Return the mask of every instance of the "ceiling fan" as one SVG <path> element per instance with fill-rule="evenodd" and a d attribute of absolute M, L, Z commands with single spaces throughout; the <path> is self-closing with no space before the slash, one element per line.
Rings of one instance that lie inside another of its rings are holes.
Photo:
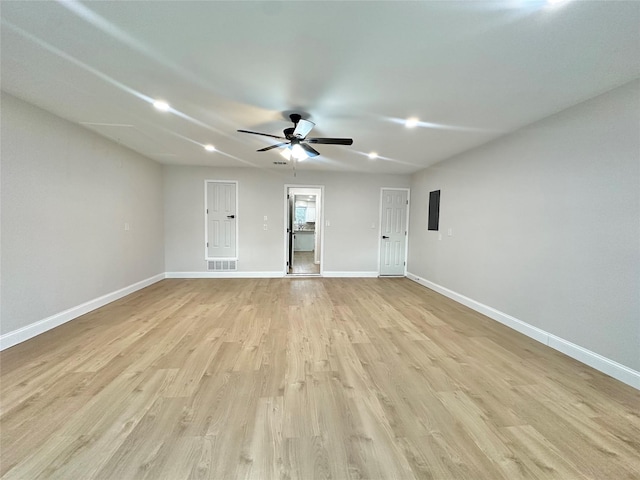
<path fill-rule="evenodd" d="M 284 136 L 279 136 L 247 130 L 239 129 L 238 132 L 259 135 L 286 141 L 257 150 L 259 152 L 266 151 L 281 147 L 287 147 L 280 153 L 288 160 L 292 159 L 299 161 L 312 157 L 318 156 L 319 152 L 313 148 L 310 144 L 321 144 L 352 145 L 354 139 L 348 138 L 307 138 L 307 136 L 315 125 L 313 122 L 302 118 L 300 114 L 290 114 L 290 118 L 295 126 L 284 129 Z"/>

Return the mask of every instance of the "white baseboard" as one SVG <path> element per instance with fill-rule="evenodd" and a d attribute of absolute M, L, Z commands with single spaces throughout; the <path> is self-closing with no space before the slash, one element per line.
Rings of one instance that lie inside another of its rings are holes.
<path fill-rule="evenodd" d="M 628 367 L 536 327 L 486 305 L 411 273 L 407 273 L 407 278 L 458 302 L 533 339 L 567 355 L 628 385 L 640 390 L 640 373 Z"/>
<path fill-rule="evenodd" d="M 225 272 L 210 272 L 166 272 L 165 277 L 173 279 L 187 279 L 210 278 L 281 278 L 285 276 L 284 271 L 270 271 L 248 272 L 227 271 Z"/>
<path fill-rule="evenodd" d="M 165 279 L 165 274 L 162 273 L 102 296 L 35 322 L 31 324 L 13 331 L 0 335 L 0 350 L 6 349 L 36 336 L 96 309 L 159 281 Z"/>
<path fill-rule="evenodd" d="M 341 277 L 350 278 L 367 278 L 378 277 L 378 272 L 366 271 L 323 271 L 323 277 L 332 278 L 337 278 Z"/>

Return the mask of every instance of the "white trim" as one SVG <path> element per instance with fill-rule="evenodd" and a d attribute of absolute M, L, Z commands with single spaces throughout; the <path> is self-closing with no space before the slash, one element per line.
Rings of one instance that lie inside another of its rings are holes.
<path fill-rule="evenodd" d="M 280 271 L 268 271 L 246 272 L 229 271 L 227 272 L 166 272 L 165 278 L 176 279 L 220 278 L 281 278 L 285 275 Z"/>
<path fill-rule="evenodd" d="M 204 223 L 205 241 L 204 245 L 205 255 L 205 260 L 238 260 L 239 254 L 239 201 L 238 203 L 239 195 L 239 182 L 236 180 L 220 180 L 204 179 L 204 207 L 203 211 L 204 217 Z M 208 231 L 207 204 L 208 197 L 207 199 L 208 192 L 207 183 L 235 184 L 235 238 L 235 257 L 208 257 Z"/>
<path fill-rule="evenodd" d="M 379 216 L 378 252 L 377 265 L 378 274 L 382 276 L 380 272 L 381 272 L 382 239 L 382 235 L 383 193 L 384 190 L 398 190 L 407 192 L 407 203 L 405 223 L 406 230 L 405 241 L 405 246 L 404 267 L 402 275 L 391 275 L 392 276 L 406 276 L 407 272 L 408 254 L 409 223 L 409 212 L 411 204 L 410 197 L 410 188 L 400 187 L 380 187 Z M 386 276 L 391 276 L 389 275 L 383 275 Z"/>
<path fill-rule="evenodd" d="M 84 303 L 30 324 L 26 326 L 4 334 L 0 336 L 0 350 L 4 350 L 17 344 L 23 342 L 85 314 L 123 297 L 157 282 L 165 278 L 165 274 L 162 273 L 133 284 Z"/>
<path fill-rule="evenodd" d="M 640 373 L 628 367 L 573 343 L 520 320 L 505 313 L 483 304 L 458 293 L 413 274 L 408 273 L 407 278 L 420 284 L 460 303 L 527 336 L 618 380 L 639 390 L 640 390 Z"/>
<path fill-rule="evenodd" d="M 334 277 L 335 278 L 339 277 L 354 278 L 374 278 L 378 277 L 378 272 L 372 271 L 325 271 L 322 277 L 330 278 Z"/>

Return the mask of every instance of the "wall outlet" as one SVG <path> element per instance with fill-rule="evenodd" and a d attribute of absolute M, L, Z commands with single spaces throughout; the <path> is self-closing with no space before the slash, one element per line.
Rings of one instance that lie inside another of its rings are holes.
<path fill-rule="evenodd" d="M 265 222 L 265 224 L 263 224 L 263 230 L 266 230 L 264 231 L 268 230 L 268 226 Z"/>
<path fill-rule="evenodd" d="M 326 227 L 330 227 L 331 225 L 329 220 L 327 220 L 325 224 Z"/>
<path fill-rule="evenodd" d="M 452 228 L 449 228 L 447 233 L 449 237 L 450 236 L 453 236 L 453 232 Z"/>
<path fill-rule="evenodd" d="M 129 231 L 130 229 L 129 223 L 127 222 L 125 222 L 124 225 L 124 229 L 125 231 Z"/>
<path fill-rule="evenodd" d="M 263 219 L 266 223 L 268 220 L 268 218 L 266 214 L 263 218 Z"/>

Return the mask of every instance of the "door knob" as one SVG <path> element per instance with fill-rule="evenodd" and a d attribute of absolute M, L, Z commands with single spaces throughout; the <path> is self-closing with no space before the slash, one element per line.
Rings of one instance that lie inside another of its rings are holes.
<path fill-rule="evenodd" d="M 389 239 L 389 237 L 388 236 L 384 236 L 383 234 L 382 239 Z"/>
<path fill-rule="evenodd" d="M 232 219 L 236 218 L 235 217 L 235 215 L 230 215 L 228 216 L 227 217 L 227 218 Z"/>

